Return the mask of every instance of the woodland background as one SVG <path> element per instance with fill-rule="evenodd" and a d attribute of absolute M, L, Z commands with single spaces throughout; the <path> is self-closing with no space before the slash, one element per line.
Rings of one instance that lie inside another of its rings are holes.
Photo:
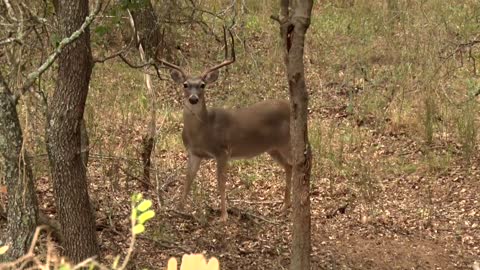
<path fill-rule="evenodd" d="M 480 55 L 480 2 L 472 0 L 451 1 L 431 0 L 324 0 L 314 2 L 311 25 L 307 34 L 305 50 L 306 80 L 310 96 L 309 125 L 313 156 L 311 187 L 312 217 L 312 268 L 317 269 L 466 269 L 480 259 L 480 160 L 478 141 L 480 80 L 478 62 Z M 284 182 L 282 170 L 266 156 L 234 162 L 230 165 L 228 189 L 229 206 L 235 212 L 226 225 L 216 222 L 218 197 L 213 163 L 205 163 L 195 182 L 192 200 L 186 210 L 193 215 L 181 215 L 173 209 L 180 195 L 186 158 L 180 135 L 182 122 L 182 92 L 169 78 L 166 70 L 153 80 L 154 95 L 147 93 L 141 68 L 133 68 L 117 57 L 94 65 L 86 106 L 85 121 L 89 136 L 89 161 L 87 173 L 90 193 L 96 212 L 96 222 L 102 257 L 107 263 L 126 251 L 129 241 L 129 200 L 133 191 L 143 190 L 145 197 L 153 198 L 157 215 L 139 240 L 131 264 L 133 269 L 159 269 L 165 265 L 167 258 L 189 252 L 201 252 L 218 257 L 224 269 L 285 269 L 289 263 L 291 235 L 290 218 L 280 215 Z M 223 25 L 233 25 L 236 41 L 237 62 L 222 72 L 220 80 L 206 90 L 209 106 L 228 107 L 243 107 L 265 99 L 288 97 L 281 43 L 277 23 L 269 17 L 278 13 L 277 2 L 264 0 L 222 1 L 151 1 L 160 23 L 163 39 L 162 57 L 175 60 L 193 73 L 223 58 L 221 33 Z M 56 216 L 45 145 L 44 97 L 48 100 L 53 92 L 57 70 L 55 65 L 42 76 L 40 92 L 24 95 L 17 107 L 23 128 L 26 149 L 30 152 L 40 209 L 50 217 Z M 91 25 L 91 44 L 94 57 L 99 58 L 112 54 L 130 42 L 132 34 L 127 14 L 113 2 Z M 149 128 L 152 107 L 155 111 L 156 131 L 149 185 L 143 179 L 144 137 Z M 59 38 L 55 33 L 56 23 L 54 19 L 48 23 L 49 34 L 42 32 L 42 46 L 53 49 Z M 137 49 L 127 48 L 124 54 L 132 63 L 141 63 Z M 43 57 L 33 48 L 24 54 L 34 65 Z M 5 196 L 0 192 L 0 205 L 5 206 Z M 0 219 L 1 230 L 5 228 L 5 219 Z M 2 72 L 8 68 L 2 59 Z M 0 164 L 0 182 L 4 171 Z M 54 7 L 48 5 L 50 17 Z"/>

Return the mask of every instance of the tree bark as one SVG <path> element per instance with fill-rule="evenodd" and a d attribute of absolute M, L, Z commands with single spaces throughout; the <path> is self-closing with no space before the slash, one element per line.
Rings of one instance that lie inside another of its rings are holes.
<path fill-rule="evenodd" d="M 285 0 L 281 0 L 280 25 L 281 36 L 285 47 L 285 59 L 287 70 L 287 77 L 289 86 L 291 107 L 291 133 L 293 153 L 293 227 L 291 270 L 310 270 L 311 232 L 310 191 L 311 161 L 312 158 L 311 147 L 308 140 L 308 128 L 307 124 L 308 116 L 308 94 L 305 81 L 303 57 L 304 57 L 304 46 L 306 33 L 310 24 L 311 13 L 313 2 L 312 0 L 299 0 L 291 2 Z M 288 9 L 290 4 L 291 10 Z"/>
<path fill-rule="evenodd" d="M 7 216 L 7 233 L 5 241 L 10 247 L 6 255 L 1 257 L 0 261 L 12 261 L 24 255 L 30 246 L 33 235 L 37 226 L 38 214 L 38 205 L 35 190 L 32 172 L 28 156 L 23 146 L 23 137 L 21 127 L 16 108 L 14 98 L 8 89 L 0 73 L 0 152 L 5 162 L 5 175 L 7 186 L 8 199 Z"/>
<path fill-rule="evenodd" d="M 65 256 L 75 263 L 99 254 L 96 236 L 94 213 L 90 203 L 85 168 L 82 161 L 81 152 L 81 127 L 92 69 L 92 57 L 88 27 L 77 40 L 65 47 L 59 57 L 58 77 L 55 91 L 52 98 L 48 132 L 48 150 L 50 166 L 53 183 L 58 216 L 64 238 L 63 246 Z M 88 0 L 71 1 L 67 0 L 59 0 L 57 13 L 60 23 L 62 36 L 68 36 L 80 27 L 88 15 Z"/>

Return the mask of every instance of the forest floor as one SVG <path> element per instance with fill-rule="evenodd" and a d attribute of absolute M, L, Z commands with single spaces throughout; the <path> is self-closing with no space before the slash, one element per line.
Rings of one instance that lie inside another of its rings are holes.
<path fill-rule="evenodd" d="M 473 262 L 480 259 L 480 160 L 477 153 L 467 162 L 452 150 L 448 152 L 448 163 L 425 161 L 427 154 L 424 146 L 398 128 L 387 129 L 383 133 L 365 124 L 359 127 L 364 137 L 353 147 L 345 146 L 345 162 L 355 169 L 351 172 L 331 171 L 319 162 L 313 169 L 311 192 L 312 222 L 312 253 L 313 269 L 470 269 Z M 218 257 L 223 269 L 288 269 L 291 247 L 291 217 L 282 215 L 280 210 L 284 191 L 283 171 L 265 156 L 249 161 L 232 163 L 228 176 L 228 194 L 230 213 L 228 222 L 224 224 L 218 221 L 218 197 L 213 162 L 206 162 L 199 172 L 193 194 L 185 213 L 177 212 L 173 206 L 178 202 L 186 159 L 184 152 L 157 148 L 157 163 L 168 162 L 170 170 L 158 166 L 159 192 L 152 190 L 144 192 L 144 196 L 155 201 L 156 218 L 149 222 L 146 233 L 138 240 L 131 264 L 132 269 L 162 269 L 170 256 L 180 257 L 185 253 L 195 252 Z M 133 190 L 140 190 L 138 179 L 114 166 L 101 173 L 97 172 L 104 161 L 93 158 L 89 172 L 91 195 L 96 204 L 98 233 L 104 261 L 111 262 L 115 256 L 126 252 L 129 241 L 129 199 Z M 312 120 L 339 123 L 348 119 L 336 109 L 341 107 L 345 97 L 330 89 L 312 95 Z M 54 216 L 54 206 L 52 190 L 48 178 L 41 178 L 37 183 L 41 209 Z M 435 152 L 435 156 L 447 158 L 448 140 L 443 139 L 427 151 Z M 323 108 L 316 100 L 326 99 L 338 101 L 338 106 Z M 313 156 L 317 161 L 327 157 Z M 112 174 L 119 179 L 113 181 Z"/>

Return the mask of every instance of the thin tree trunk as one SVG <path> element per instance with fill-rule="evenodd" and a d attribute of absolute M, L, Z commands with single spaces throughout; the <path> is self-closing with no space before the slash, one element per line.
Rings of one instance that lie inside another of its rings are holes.
<path fill-rule="evenodd" d="M 280 30 L 285 48 L 285 58 L 290 95 L 291 109 L 291 132 L 293 155 L 293 230 L 291 270 L 310 270 L 311 234 L 310 192 L 311 158 L 312 160 L 311 148 L 308 139 L 308 128 L 307 124 L 308 114 L 308 94 L 305 81 L 303 57 L 304 57 L 304 49 L 305 35 L 310 24 L 311 13 L 313 2 L 312 0 L 294 1 L 291 10 L 294 14 L 290 14 L 289 7 L 289 1 L 285 0 L 281 0 L 281 8 L 280 19 L 281 25 Z"/>
<path fill-rule="evenodd" d="M 149 0 L 144 2 L 144 6 L 138 9 L 129 11 L 131 15 L 132 21 L 131 20 L 132 27 L 135 31 L 138 46 L 142 60 L 143 62 L 155 57 L 156 51 L 162 40 L 162 35 L 159 22 L 152 5 Z M 155 144 L 156 128 L 156 119 L 155 96 L 151 83 L 151 79 L 149 74 L 145 74 L 145 81 L 150 102 L 150 112 L 148 128 L 146 133 L 142 139 L 142 150 L 143 172 L 143 182 L 142 184 L 144 189 L 149 189 L 151 181 L 150 179 L 151 165 L 152 164 L 151 159 Z"/>
<path fill-rule="evenodd" d="M 58 77 L 50 108 L 50 114 L 48 134 L 48 151 L 58 216 L 64 238 L 63 246 L 65 256 L 75 263 L 92 256 L 98 255 L 99 250 L 96 237 L 94 213 L 90 203 L 86 175 L 86 171 L 81 158 L 81 127 L 92 69 L 92 60 L 89 31 L 88 29 L 75 41 L 66 47 L 59 57 Z M 88 14 L 88 0 L 71 1 L 67 0 L 59 0 L 57 13 L 60 23 L 62 36 L 68 36 L 78 29 Z"/>
<path fill-rule="evenodd" d="M 5 162 L 5 175 L 7 186 L 8 197 L 7 218 L 7 234 L 4 240 L 10 247 L 6 256 L 0 256 L 0 261 L 9 261 L 14 260 L 25 254 L 29 247 L 37 224 L 38 216 L 38 205 L 35 190 L 32 172 L 28 156 L 23 146 L 23 137 L 21 127 L 13 97 L 7 87 L 0 73 L 0 152 Z"/>

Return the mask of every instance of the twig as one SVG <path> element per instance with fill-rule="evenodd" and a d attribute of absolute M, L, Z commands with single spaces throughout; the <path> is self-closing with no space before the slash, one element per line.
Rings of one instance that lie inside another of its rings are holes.
<path fill-rule="evenodd" d="M 38 77 L 50 67 L 54 62 L 58 56 L 63 50 L 66 46 L 74 41 L 79 38 L 82 33 L 86 30 L 93 21 L 98 13 L 100 12 L 101 8 L 101 0 L 97 0 L 94 11 L 88 16 L 86 18 L 84 22 L 77 31 L 73 32 L 69 37 L 63 39 L 52 54 L 50 54 L 46 61 L 36 70 L 28 74 L 26 81 L 20 89 L 21 91 L 14 97 L 17 102 L 21 95 L 22 95 L 28 90 Z M 9 1 L 5 0 L 3 1 Z"/>
<path fill-rule="evenodd" d="M 229 210 L 233 215 L 237 214 L 237 216 L 242 217 L 246 217 L 252 219 L 256 219 L 269 223 L 277 225 L 280 224 L 280 223 L 276 221 L 270 220 L 262 216 L 251 213 L 247 211 L 242 211 L 241 209 L 234 207 L 232 208 L 229 209 Z"/>
<path fill-rule="evenodd" d="M 277 201 L 255 201 L 239 200 L 231 200 L 231 202 L 237 202 L 251 204 L 279 204 L 283 202 L 279 200 Z"/>
<path fill-rule="evenodd" d="M 98 268 L 104 270 L 109 270 L 110 268 L 103 265 L 99 263 L 92 257 L 93 258 L 88 258 L 85 260 L 79 263 L 72 268 L 73 270 L 78 269 L 82 269 L 87 267 L 88 266 L 95 266 L 95 268 Z"/>
<path fill-rule="evenodd" d="M 203 222 L 196 217 L 194 215 L 179 211 L 175 209 L 170 209 L 169 212 L 171 212 L 185 219 L 193 220 L 199 224 L 203 224 L 205 222 Z"/>
<path fill-rule="evenodd" d="M 12 7 L 9 1 L 10 0 L 3 0 L 4 3 L 7 9 L 7 13 L 11 20 L 16 22 L 17 20 L 15 16 L 14 17 L 14 12 Z"/>
<path fill-rule="evenodd" d="M 30 247 L 27 253 L 19 258 L 12 262 L 10 262 L 0 265 L 4 268 L 9 269 L 19 264 L 26 265 L 26 263 L 30 262 L 31 259 L 35 257 L 34 250 L 35 247 L 38 240 L 39 235 L 42 229 L 45 229 L 45 226 L 38 226 L 35 231 Z M 21 267 L 19 268 L 14 268 L 17 269 L 22 269 L 25 267 Z"/>
<path fill-rule="evenodd" d="M 22 44 L 21 40 L 17 38 L 11 37 L 12 38 L 7 38 L 0 41 L 0 45 L 4 45 L 15 42 L 19 44 L 20 45 Z"/>
<path fill-rule="evenodd" d="M 124 259 L 121 266 L 120 266 L 119 270 L 125 269 L 128 263 L 133 252 L 134 246 L 136 239 L 136 235 L 133 231 L 133 229 L 136 223 L 136 216 L 132 214 L 131 217 L 131 224 L 132 234 L 130 239 L 131 239 L 129 247 L 127 251 L 126 257 Z M 135 210 L 133 209 L 135 206 L 133 202 L 132 201 L 131 207 L 133 212 Z"/>
<path fill-rule="evenodd" d="M 236 216 L 240 218 L 245 218 L 251 220 L 255 222 L 255 218 L 256 219 L 269 223 L 277 225 L 281 223 L 265 218 L 259 215 L 254 214 L 247 211 L 245 211 L 235 207 L 231 207 L 227 209 L 227 212 L 232 215 Z M 221 210 L 215 209 L 214 209 L 210 206 L 207 205 L 208 209 L 212 212 L 219 213 L 220 211 Z"/>
<path fill-rule="evenodd" d="M 125 172 L 125 175 L 130 177 L 144 184 L 149 186 L 150 188 L 154 188 L 154 185 L 144 180 L 139 177 L 137 177 L 128 172 L 120 166 L 119 168 L 124 174 Z"/>
<path fill-rule="evenodd" d="M 149 61 L 139 64 L 134 64 L 130 62 L 121 54 L 119 54 L 118 57 L 123 60 L 123 62 L 127 64 L 130 67 L 135 69 L 142 68 L 143 68 L 150 65 L 154 65 L 154 62 L 151 58 Z"/>
<path fill-rule="evenodd" d="M 179 245 L 178 243 L 164 239 L 154 239 L 143 236 L 139 236 L 138 238 L 144 240 L 150 241 L 161 247 L 163 247 L 169 249 L 178 249 L 183 252 L 188 254 L 193 252 L 190 251 L 190 250 Z"/>
<path fill-rule="evenodd" d="M 9 96 L 13 97 L 13 94 L 7 83 L 4 78 L 2 73 L 0 69 L 0 92 L 4 92 L 8 94 Z"/>
<path fill-rule="evenodd" d="M 281 23 L 279 16 L 275 15 L 271 15 L 270 18 L 271 19 L 279 23 Z"/>
<path fill-rule="evenodd" d="M 96 63 L 102 63 L 106 62 L 106 61 L 120 56 L 130 48 L 134 41 L 134 40 L 133 36 L 129 43 L 116 52 L 108 56 L 101 58 L 96 58 L 93 60 L 95 64 Z"/>

